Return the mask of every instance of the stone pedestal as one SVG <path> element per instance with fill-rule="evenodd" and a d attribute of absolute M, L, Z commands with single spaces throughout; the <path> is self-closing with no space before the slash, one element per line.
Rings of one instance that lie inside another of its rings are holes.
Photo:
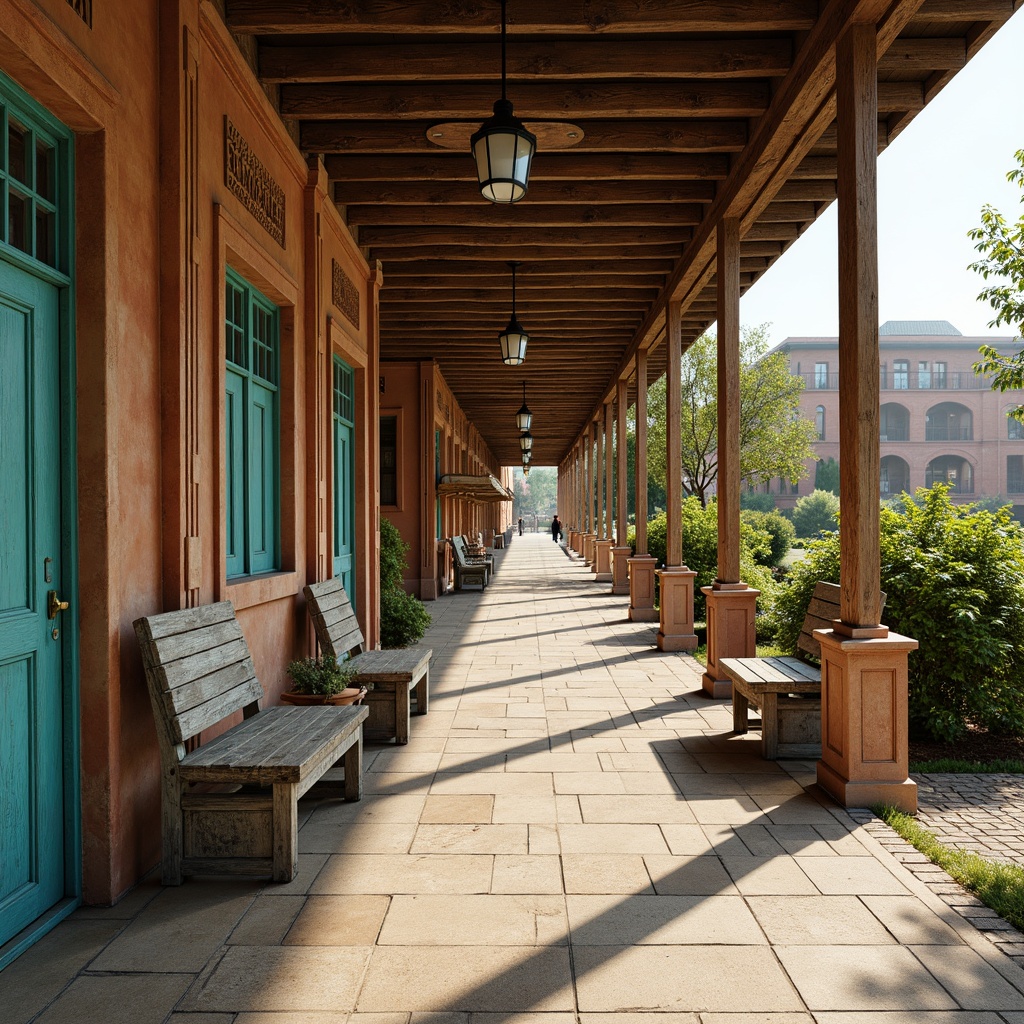
<path fill-rule="evenodd" d="M 631 621 L 658 621 L 659 613 L 654 607 L 654 589 L 656 560 L 652 556 L 644 555 L 628 559 L 630 605 L 628 614 Z"/>
<path fill-rule="evenodd" d="M 628 594 L 630 590 L 628 562 L 632 554 L 632 549 L 627 546 L 614 546 L 611 550 L 612 585 L 611 594 L 616 595 Z"/>
<path fill-rule="evenodd" d="M 612 581 L 611 562 L 611 550 L 614 542 L 609 539 L 601 539 L 595 541 L 595 562 L 594 566 L 596 582 L 608 582 Z"/>
<path fill-rule="evenodd" d="M 660 587 L 660 628 L 657 639 L 659 649 L 668 652 L 696 650 L 698 639 L 694 631 L 694 593 L 696 573 L 684 566 L 668 567 L 657 571 Z"/>
<path fill-rule="evenodd" d="M 908 654 L 919 646 L 916 640 L 893 633 L 878 638 L 852 639 L 834 629 L 813 631 L 821 645 L 822 667 L 822 758 L 817 764 L 817 783 L 845 807 L 869 807 L 879 803 L 891 804 L 907 813 L 917 813 L 917 786 L 908 776 Z"/>
<path fill-rule="evenodd" d="M 579 553 L 578 540 L 579 535 L 577 530 L 570 530 L 568 533 L 568 545 L 569 549 L 575 552 Z"/>
<path fill-rule="evenodd" d="M 715 698 L 727 698 L 732 696 L 732 683 L 720 669 L 720 659 L 727 657 L 752 657 L 756 656 L 755 631 L 756 600 L 760 592 L 742 583 L 718 584 L 702 588 L 707 607 L 707 666 L 702 678 L 704 693 Z"/>
<path fill-rule="evenodd" d="M 595 547 L 596 535 L 592 533 L 585 533 L 582 539 L 583 546 L 582 551 L 584 561 L 588 565 L 593 564 L 595 557 Z"/>

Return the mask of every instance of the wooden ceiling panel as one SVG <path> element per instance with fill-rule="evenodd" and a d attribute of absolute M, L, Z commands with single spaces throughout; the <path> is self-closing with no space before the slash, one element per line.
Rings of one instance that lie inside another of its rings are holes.
<path fill-rule="evenodd" d="M 443 130 L 453 146 L 476 130 L 500 95 L 499 0 L 221 0 L 231 31 L 242 37 L 270 98 L 307 152 L 323 157 L 335 201 L 368 259 L 384 265 L 379 318 L 383 376 L 389 360 L 436 359 L 456 398 L 501 463 L 521 464 L 514 419 L 525 380 L 534 420 L 534 465 L 557 464 L 613 394 L 618 378 L 629 379 L 630 402 L 635 398 L 635 352 L 647 349 L 651 382 L 665 371 L 665 303 L 681 301 L 684 347 L 715 319 L 714 266 L 716 225 L 725 215 L 741 218 L 741 289 L 747 290 L 836 198 L 837 163 L 833 89 L 835 40 L 850 21 L 875 22 L 879 39 L 878 148 L 883 149 L 1018 7 L 1022 0 L 667 0 L 655 4 L 625 0 L 508 0 L 508 96 L 527 123 L 568 122 L 581 128 L 583 137 L 570 148 L 538 150 L 525 200 L 512 207 L 494 207 L 480 197 L 469 152 L 441 148 L 428 138 Z M 531 336 L 523 366 L 507 368 L 499 359 L 497 337 L 512 310 L 509 260 L 518 260 L 516 312 Z"/>

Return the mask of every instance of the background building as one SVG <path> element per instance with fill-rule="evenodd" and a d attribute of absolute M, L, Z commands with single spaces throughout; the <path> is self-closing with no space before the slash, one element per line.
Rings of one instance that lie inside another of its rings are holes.
<path fill-rule="evenodd" d="M 882 498 L 945 481 L 963 502 L 996 497 L 1014 503 L 1017 518 L 1024 516 L 1024 425 L 1007 414 L 1024 401 L 1024 391 L 994 392 L 987 378 L 976 375 L 972 368 L 983 343 L 1010 354 L 1020 343 L 1009 337 L 995 339 L 965 336 L 946 320 L 930 321 L 886 321 L 880 328 L 880 477 Z M 806 382 L 800 409 L 817 427 L 816 461 L 839 458 L 838 337 L 803 337 L 786 339 L 776 349 L 789 353 L 791 370 Z M 772 481 L 771 489 L 780 507 L 793 507 L 798 497 L 815 489 L 816 460 L 808 460 L 808 475 L 794 486 L 787 481 Z"/>

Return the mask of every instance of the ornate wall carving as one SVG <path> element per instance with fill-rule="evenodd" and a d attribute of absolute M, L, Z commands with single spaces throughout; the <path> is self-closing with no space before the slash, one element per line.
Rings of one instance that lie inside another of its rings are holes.
<path fill-rule="evenodd" d="M 360 326 L 360 316 L 359 293 L 355 285 L 337 260 L 332 260 L 332 302 L 357 330 Z"/>
<path fill-rule="evenodd" d="M 225 116 L 225 183 L 229 189 L 273 238 L 283 247 L 285 235 L 285 198 L 284 191 L 254 154 L 248 144 L 227 116 Z"/>

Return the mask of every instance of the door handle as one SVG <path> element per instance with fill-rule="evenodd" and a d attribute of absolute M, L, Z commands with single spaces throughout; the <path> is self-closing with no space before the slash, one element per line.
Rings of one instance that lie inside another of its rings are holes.
<path fill-rule="evenodd" d="M 49 590 L 47 600 L 47 609 L 48 619 L 55 619 L 60 612 L 66 611 L 69 607 L 69 602 L 60 600 L 59 596 L 55 590 Z"/>

